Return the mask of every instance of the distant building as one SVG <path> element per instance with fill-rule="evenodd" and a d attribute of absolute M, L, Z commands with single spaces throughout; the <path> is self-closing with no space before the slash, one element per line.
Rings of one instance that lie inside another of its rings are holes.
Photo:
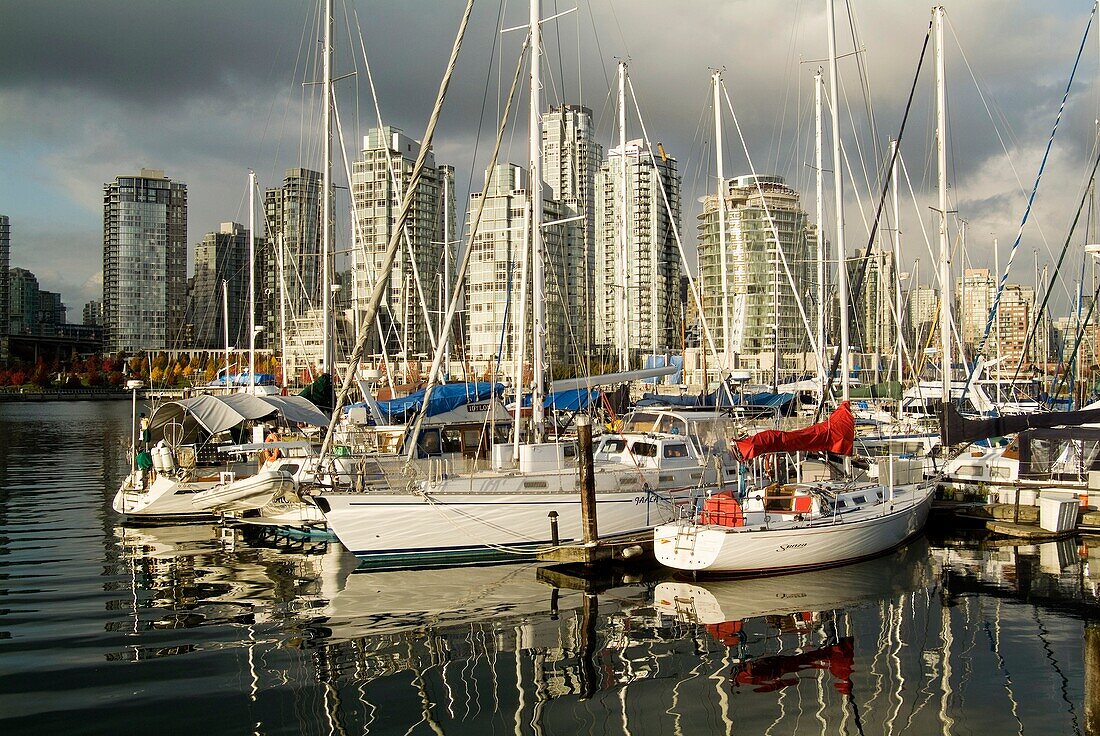
<path fill-rule="evenodd" d="M 8 276 L 10 287 L 8 307 L 9 319 L 9 335 L 31 335 L 37 332 L 39 302 L 39 283 L 36 276 L 31 272 L 19 267 L 8 270 Z"/>
<path fill-rule="evenodd" d="M 38 294 L 38 307 L 35 331 L 39 334 L 55 334 L 60 326 L 66 324 L 66 317 L 67 309 L 62 300 L 62 294 L 55 292 L 40 290 Z"/>
<path fill-rule="evenodd" d="M 897 345 L 895 311 L 896 292 L 895 287 L 897 275 L 892 251 L 874 247 L 868 257 L 864 279 L 859 293 L 855 293 L 856 280 L 862 268 L 862 249 L 849 257 L 847 263 L 849 271 L 849 287 L 852 291 L 852 313 L 850 322 L 851 344 L 859 346 L 861 352 L 871 356 L 895 355 Z"/>
<path fill-rule="evenodd" d="M 720 357 L 727 344 L 723 321 L 723 270 L 725 275 L 730 328 L 729 349 L 731 354 L 741 356 L 742 365 L 767 373 L 759 378 L 770 382 L 775 362 L 779 361 L 781 369 L 784 355 L 803 355 L 808 339 L 799 308 L 799 299 L 816 293 L 816 232 L 800 205 L 799 194 L 778 176 L 746 176 L 726 180 L 723 184 L 726 214 L 726 258 L 722 263 L 719 200 L 714 194 L 705 196 L 699 222 L 699 267 L 704 315 Z M 793 294 L 783 266 L 784 258 L 801 293 Z M 774 238 L 778 232 L 779 249 Z"/>
<path fill-rule="evenodd" d="M 352 258 L 354 278 L 350 302 L 357 314 L 365 311 L 377 278 L 387 278 L 387 290 L 378 313 L 389 354 L 430 354 L 431 344 L 425 310 L 434 335 L 440 330 L 440 296 L 443 292 L 443 240 L 454 237 L 453 202 L 445 205 L 443 196 L 446 191 L 453 201 L 454 169 L 448 166 L 437 167 L 432 152 L 428 153 L 402 239 L 390 273 L 380 273 L 405 190 L 412 178 L 413 169 L 420 150 L 420 143 L 407 136 L 399 128 L 372 128 L 364 138 L 360 155 L 353 165 L 352 190 L 358 222 L 354 232 L 356 244 Z M 369 352 L 380 352 L 380 343 L 374 341 L 368 345 Z"/>
<path fill-rule="evenodd" d="M 101 300 L 91 300 L 85 303 L 82 312 L 82 324 L 86 326 L 102 326 L 103 322 L 103 305 Z"/>
<path fill-rule="evenodd" d="M 266 189 L 264 196 L 265 240 L 269 247 L 261 249 L 257 264 L 259 286 L 257 323 L 265 328 L 258 337 L 258 346 L 277 349 L 282 334 L 289 351 L 298 346 L 295 360 L 315 364 L 321 361 L 321 350 L 306 350 L 298 335 L 298 328 L 306 329 L 305 315 L 312 310 L 320 316 L 322 280 L 321 252 L 322 248 L 321 207 L 322 173 L 308 169 L 293 168 L 286 170 L 282 187 Z M 295 374 L 297 366 L 290 366 L 290 372 Z M 284 321 L 286 325 L 285 336 L 281 327 Z M 313 329 L 309 327 L 311 345 Z"/>
<path fill-rule="evenodd" d="M 191 284 L 189 304 L 192 311 L 193 348 L 217 349 L 225 346 L 225 307 L 228 303 L 228 323 L 230 344 L 245 348 L 249 343 L 249 230 L 236 222 L 221 223 L 218 232 L 207 233 L 196 247 L 194 276 Z M 263 250 L 264 238 L 255 238 L 255 247 L 258 254 Z M 223 280 L 227 284 L 228 300 L 223 298 Z M 257 309 L 257 324 L 262 326 L 262 319 Z"/>
<path fill-rule="evenodd" d="M 9 274 L 10 264 L 10 221 L 8 216 L 0 214 L 0 337 L 10 332 L 10 314 L 9 310 L 10 288 Z"/>
<path fill-rule="evenodd" d="M 106 350 L 131 352 L 179 347 L 186 305 L 187 238 L 187 186 L 166 177 L 163 171 L 144 169 L 136 176 L 121 176 L 104 185 L 103 301 Z"/>
<path fill-rule="evenodd" d="M 929 286 L 920 286 L 910 290 L 908 296 L 908 320 L 909 324 L 908 337 L 910 348 L 915 353 L 923 348 L 930 338 L 930 334 L 938 318 L 939 300 L 938 290 Z"/>
<path fill-rule="evenodd" d="M 675 158 L 653 152 L 640 139 L 627 142 L 625 150 L 618 146 L 611 149 L 597 176 L 594 291 L 595 295 L 595 343 L 606 356 L 628 354 L 631 367 L 640 365 L 639 356 L 654 353 L 662 354 L 680 348 L 680 280 L 682 269 L 676 238 L 680 225 L 680 179 Z M 625 165 L 626 209 L 623 213 L 623 169 Z M 627 239 L 623 243 L 624 223 Z"/>
<path fill-rule="evenodd" d="M 542 118 L 542 171 L 544 180 L 551 190 L 553 198 L 562 203 L 565 217 L 583 217 L 575 225 L 576 236 L 571 251 L 565 255 L 568 267 L 565 300 L 567 304 L 569 324 L 573 325 L 578 343 L 586 349 L 594 339 L 593 314 L 595 309 L 596 235 L 596 177 L 602 161 L 602 147 L 595 140 L 591 109 L 582 106 L 568 104 L 552 107 Z"/>
<path fill-rule="evenodd" d="M 491 360 L 499 355 L 505 372 L 510 374 L 519 339 L 527 342 L 524 351 L 529 363 L 531 354 L 532 297 L 530 287 L 526 291 L 526 300 L 521 299 L 523 251 L 530 243 L 525 241 L 529 179 L 528 172 L 520 166 L 508 164 L 497 166 L 488 176 L 483 214 L 473 243 L 465 296 L 467 311 L 467 352 L 472 361 Z M 565 265 L 563 258 L 574 235 L 572 222 L 545 228 L 544 241 L 546 257 L 546 323 L 545 336 L 548 358 L 556 365 L 573 364 L 575 356 L 570 349 L 565 307 L 560 298 Z M 561 204 L 549 198 L 548 187 L 544 192 L 545 221 L 560 219 L 563 213 Z M 483 193 L 476 192 L 471 195 L 468 224 Z M 520 304 L 524 304 L 524 324 L 520 324 Z"/>

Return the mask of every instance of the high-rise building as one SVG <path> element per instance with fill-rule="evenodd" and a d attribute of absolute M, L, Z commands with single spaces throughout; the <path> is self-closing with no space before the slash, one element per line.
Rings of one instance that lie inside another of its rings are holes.
<path fill-rule="evenodd" d="M 958 280 L 955 292 L 957 318 L 963 343 L 970 348 L 976 347 L 983 337 L 996 292 L 996 282 L 989 269 L 985 268 L 965 269 L 963 278 Z"/>
<path fill-rule="evenodd" d="M 597 175 L 594 290 L 595 294 L 595 344 L 607 355 L 626 355 L 632 367 L 638 363 L 637 356 L 654 353 L 662 354 L 680 348 L 680 280 L 682 269 L 676 237 L 680 224 L 680 180 L 675 159 L 666 155 L 662 149 L 657 155 L 641 139 L 626 143 L 625 151 L 619 146 L 611 148 Z M 623 207 L 624 165 L 626 212 Z"/>
<path fill-rule="evenodd" d="M 220 223 L 219 231 L 207 233 L 196 247 L 194 275 L 191 283 L 189 304 L 192 316 L 193 334 L 193 348 L 216 349 L 225 346 L 225 309 L 228 304 L 229 341 L 233 345 L 242 347 L 249 345 L 249 231 L 238 222 Z M 264 238 L 255 238 L 256 253 L 263 251 Z M 227 284 L 228 299 L 223 296 L 223 281 Z M 257 325 L 263 324 L 257 308 Z"/>
<path fill-rule="evenodd" d="M 895 354 L 897 342 L 895 329 L 896 273 L 892 251 L 874 247 L 868 257 L 864 279 L 859 293 L 855 292 L 856 279 L 862 268 L 862 250 L 858 251 L 847 260 L 850 287 L 852 291 L 852 312 L 850 322 L 851 345 L 858 346 L 862 353 L 881 356 Z"/>
<path fill-rule="evenodd" d="M 163 171 L 144 169 L 136 176 L 121 176 L 104 186 L 104 222 L 103 287 L 105 347 L 108 352 L 128 352 L 176 347 L 181 339 L 186 305 L 187 239 L 187 186 L 166 177 Z"/>
<path fill-rule="evenodd" d="M 908 297 L 908 332 L 907 337 L 910 347 L 914 354 L 924 347 L 931 337 L 934 324 L 938 318 L 939 299 L 938 290 L 929 286 L 919 286 L 910 290 Z"/>
<path fill-rule="evenodd" d="M 62 294 L 44 290 L 38 290 L 38 308 L 36 318 L 37 323 L 36 330 L 39 334 L 55 334 L 58 328 L 66 323 L 66 317 L 67 309 L 62 300 Z"/>
<path fill-rule="evenodd" d="M 10 218 L 5 215 L 0 215 L 0 338 L 10 331 L 10 315 L 9 310 L 10 288 L 9 274 L 10 262 Z"/>
<path fill-rule="evenodd" d="M 1033 288 L 1015 284 L 1006 284 L 1001 296 L 993 333 L 987 343 L 990 347 L 985 351 L 988 356 L 1005 358 L 999 366 L 1003 368 L 1002 373 L 1015 370 L 1021 361 L 1025 364 L 1041 360 L 1040 341 L 1045 338 L 1045 330 L 1039 330 L 1043 335 L 1032 334 L 1028 345 L 1029 333 L 1036 332 L 1035 326 L 1031 324 L 1034 318 L 1035 306 L 1035 294 Z M 1085 356 L 1087 351 L 1082 351 L 1080 355 Z"/>
<path fill-rule="evenodd" d="M 552 107 L 542 118 L 542 169 L 544 180 L 551 190 L 553 198 L 562 203 L 566 217 L 583 217 L 576 224 L 576 237 L 566 259 L 568 269 L 566 285 L 569 323 L 576 329 L 579 343 L 587 348 L 593 338 L 593 315 L 595 302 L 596 240 L 596 176 L 602 160 L 602 147 L 595 141 L 591 110 L 586 107 L 568 104 Z"/>
<path fill-rule="evenodd" d="M 454 198 L 454 169 L 448 166 L 437 167 L 432 153 L 427 156 L 402 239 L 390 273 L 380 273 L 405 190 L 411 180 L 420 145 L 396 127 L 372 128 L 364 138 L 362 151 L 353 166 L 352 187 L 357 225 L 354 230 L 356 246 L 353 252 L 353 279 L 351 301 L 355 313 L 362 314 L 368 303 L 377 278 L 388 278 L 387 292 L 378 311 L 387 351 L 392 354 L 431 354 L 430 332 L 435 336 L 439 329 L 440 296 L 443 292 L 443 241 L 449 237 L 453 240 L 453 205 L 444 207 L 443 196 L 445 190 Z M 367 345 L 370 352 L 378 352 L 380 345 L 376 342 Z"/>
<path fill-rule="evenodd" d="M 719 201 L 717 194 L 705 196 L 700 221 L 699 269 L 704 315 L 720 357 L 726 349 L 723 312 L 727 308 L 730 331 L 728 351 L 732 357 L 740 356 L 745 366 L 767 371 L 782 367 L 783 355 L 804 354 L 809 343 L 798 302 L 810 305 L 809 296 L 816 294 L 816 231 L 800 204 L 799 194 L 784 183 L 783 177 L 745 175 L 723 181 L 725 201 L 726 246 L 725 263 L 722 258 Z M 782 262 L 784 259 L 801 294 L 793 294 Z M 812 306 L 805 311 L 811 320 Z M 723 270 L 726 291 L 723 296 Z M 771 374 L 760 378 L 771 381 Z"/>
<path fill-rule="evenodd" d="M 520 166 L 508 164 L 497 166 L 488 176 L 484 208 L 473 242 L 465 295 L 467 314 L 467 352 L 471 359 L 478 361 L 501 357 L 504 372 L 510 372 L 519 340 L 528 341 L 524 352 L 529 362 L 531 353 L 532 288 L 522 289 L 524 250 L 530 244 L 527 238 L 528 172 Z M 548 358 L 555 365 L 572 365 L 576 357 L 570 349 L 565 306 L 561 298 L 565 265 L 563 258 L 576 231 L 571 222 L 544 228 L 546 325 L 545 336 Z M 561 219 L 563 212 L 561 205 L 548 197 L 548 188 L 544 192 L 545 221 Z M 467 215 L 468 225 L 483 193 L 474 192 Z M 524 305 L 524 324 L 520 324 L 520 304 Z M 530 260 L 528 256 L 527 279 L 531 278 Z"/>
<path fill-rule="evenodd" d="M 28 335 L 37 333 L 39 302 L 39 282 L 33 273 L 25 269 L 16 267 L 9 270 L 8 274 L 10 287 L 8 308 L 9 312 L 9 335 Z"/>
<path fill-rule="evenodd" d="M 286 170 L 282 187 L 266 189 L 264 197 L 265 241 L 268 247 L 258 249 L 257 268 L 259 311 L 257 322 L 264 327 L 257 340 L 259 347 L 279 348 L 278 338 L 283 334 L 282 323 L 286 324 L 284 339 L 289 353 L 302 346 L 297 327 L 308 323 L 307 315 L 312 309 L 316 318 L 321 305 L 322 272 L 321 255 L 322 246 L 321 207 L 322 173 L 307 169 L 294 168 Z M 297 351 L 296 360 L 312 363 L 320 361 L 320 350 L 314 356 L 311 351 Z"/>
<path fill-rule="evenodd" d="M 82 324 L 86 326 L 102 326 L 103 322 L 103 305 L 101 300 L 91 300 L 85 303 L 82 313 Z"/>

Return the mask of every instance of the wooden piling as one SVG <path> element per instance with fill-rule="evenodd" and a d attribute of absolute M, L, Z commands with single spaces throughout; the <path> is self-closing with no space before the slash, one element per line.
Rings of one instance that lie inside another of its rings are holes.
<path fill-rule="evenodd" d="M 597 522 L 591 421 L 589 417 L 582 415 L 577 417 L 576 426 L 578 437 L 580 468 L 580 482 L 583 541 L 585 545 L 595 545 L 599 538 Z"/>
<path fill-rule="evenodd" d="M 1100 623 L 1090 621 L 1084 628 L 1084 736 L 1100 736 Z"/>

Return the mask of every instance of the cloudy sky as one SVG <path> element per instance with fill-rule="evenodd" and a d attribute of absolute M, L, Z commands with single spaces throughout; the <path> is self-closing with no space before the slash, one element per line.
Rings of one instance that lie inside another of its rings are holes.
<path fill-rule="evenodd" d="M 192 245 L 224 220 L 246 221 L 246 171 L 254 168 L 262 186 L 275 186 L 288 166 L 320 167 L 317 88 L 302 83 L 317 78 L 318 0 L 3 0 L 0 7 L 0 211 L 13 221 L 12 264 L 34 270 L 45 289 L 61 290 L 75 320 L 84 301 L 101 295 L 102 183 L 144 167 L 161 169 L 189 187 L 189 241 Z M 611 89 L 616 59 L 626 58 L 648 134 L 678 160 L 684 183 L 684 237 L 693 242 L 697 198 L 715 183 L 709 72 L 721 68 L 755 170 L 781 174 L 804 193 L 806 209 L 813 214 L 812 73 L 826 55 L 825 0 L 543 0 L 544 16 L 577 7 L 577 11 L 546 25 L 545 100 L 591 106 L 605 147 L 615 137 Z M 994 235 L 1008 254 L 1090 14 L 1092 0 L 966 0 L 947 5 L 952 205 L 969 224 L 969 263 L 991 267 Z M 462 10 L 459 0 L 336 0 L 337 76 L 357 72 L 336 84 L 345 141 L 350 151 L 376 117 L 363 60 L 369 62 L 383 119 L 418 138 L 423 131 Z M 909 0 L 838 0 L 842 123 L 851 168 L 846 234 L 851 249 L 867 239 L 861 207 L 871 216 L 877 154 L 896 133 L 930 16 L 930 6 Z M 498 30 L 526 22 L 527 3 L 479 0 L 436 137 L 437 160 L 457 166 L 460 191 L 479 184 L 522 35 Z M 1090 170 L 1100 103 L 1097 33 L 1092 28 L 1012 279 L 1030 283 L 1035 248 L 1044 262 L 1060 249 Z M 935 176 L 930 102 L 934 77 L 928 57 L 902 149 L 917 198 L 902 198 L 905 260 L 921 259 L 922 280 L 932 277 L 920 221 L 932 232 Z M 749 172 L 749 164 L 726 110 L 726 175 Z M 526 130 L 517 125 L 509 135 L 511 160 L 522 162 Z"/>

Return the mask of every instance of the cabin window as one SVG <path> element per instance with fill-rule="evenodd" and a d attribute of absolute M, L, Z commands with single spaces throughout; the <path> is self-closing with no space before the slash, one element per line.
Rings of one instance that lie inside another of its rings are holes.
<path fill-rule="evenodd" d="M 511 426 L 507 424 L 497 424 L 494 428 L 493 436 L 494 440 L 494 443 L 499 444 L 506 443 L 510 440 L 511 434 Z"/>
<path fill-rule="evenodd" d="M 431 429 L 422 431 L 417 444 L 419 458 L 437 456 L 441 454 L 441 444 L 440 433 L 438 429 Z"/>
<path fill-rule="evenodd" d="M 608 454 L 614 454 L 622 452 L 626 445 L 625 441 L 620 439 L 608 439 L 603 442 L 598 452 Z"/>
<path fill-rule="evenodd" d="M 688 456 L 687 445 L 678 443 L 676 444 L 668 444 L 664 446 L 664 458 L 684 458 Z"/>
<path fill-rule="evenodd" d="M 674 416 L 664 415 L 660 420 L 657 431 L 663 433 L 679 435 L 686 435 L 687 431 L 687 426 L 684 420 Z"/>
<path fill-rule="evenodd" d="M 297 473 L 300 467 L 300 464 L 283 464 L 278 467 L 278 470 L 293 475 Z"/>
<path fill-rule="evenodd" d="M 444 429 L 442 432 L 442 452 L 447 453 L 460 453 L 462 450 L 462 431 L 453 429 Z"/>
<path fill-rule="evenodd" d="M 635 442 L 631 448 L 634 455 L 645 457 L 657 457 L 657 447 L 654 443 L 640 442 Z"/>
<path fill-rule="evenodd" d="M 481 438 L 481 432 L 475 429 L 473 430 L 463 430 L 463 443 L 467 449 L 474 449 L 479 446 Z"/>
<path fill-rule="evenodd" d="M 647 432 L 652 431 L 658 418 L 656 414 L 645 412 L 633 412 L 624 423 L 624 431 L 629 432 Z"/>
<path fill-rule="evenodd" d="M 864 504 L 866 501 L 866 497 L 861 495 L 862 496 L 857 496 L 853 497 L 853 503 L 858 504 Z"/>
<path fill-rule="evenodd" d="M 569 443 L 571 444 L 566 444 L 563 448 L 563 456 L 566 458 L 572 458 L 576 457 L 578 453 L 577 448 L 575 444 Z"/>

